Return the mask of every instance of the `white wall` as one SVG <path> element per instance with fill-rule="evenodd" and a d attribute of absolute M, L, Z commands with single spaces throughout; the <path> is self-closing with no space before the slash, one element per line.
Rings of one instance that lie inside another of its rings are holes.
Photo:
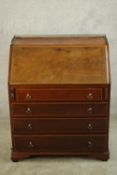
<path fill-rule="evenodd" d="M 106 34 L 109 40 L 110 46 L 110 59 L 111 63 L 112 85 L 112 91 L 111 114 L 116 117 L 117 109 L 116 105 L 117 93 L 117 87 L 116 89 L 117 83 L 117 0 L 0 0 L 0 118 L 9 118 L 8 111 L 8 106 L 7 83 L 8 68 L 9 52 L 9 47 L 11 39 L 14 35 L 29 34 L 39 35 L 46 34 Z"/>

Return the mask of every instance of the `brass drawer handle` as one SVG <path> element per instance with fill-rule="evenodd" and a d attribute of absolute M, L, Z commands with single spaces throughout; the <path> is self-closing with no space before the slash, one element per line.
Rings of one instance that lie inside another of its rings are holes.
<path fill-rule="evenodd" d="M 92 130 L 93 128 L 92 124 L 90 122 L 88 125 L 88 130 Z"/>
<path fill-rule="evenodd" d="M 30 122 L 27 127 L 29 130 L 32 130 L 32 126 Z"/>
<path fill-rule="evenodd" d="M 32 141 L 29 141 L 28 147 L 30 148 L 34 148 L 34 143 L 33 145 Z"/>
<path fill-rule="evenodd" d="M 25 100 L 31 100 L 32 97 L 31 96 L 29 93 L 27 93 L 25 98 L 27 99 Z"/>
<path fill-rule="evenodd" d="M 87 98 L 89 100 L 93 100 L 94 98 L 93 94 L 92 93 L 88 93 Z"/>
<path fill-rule="evenodd" d="M 91 107 L 90 106 L 87 110 L 88 115 L 89 114 L 92 114 L 93 112 L 93 108 Z"/>
<path fill-rule="evenodd" d="M 11 92 L 11 100 L 14 100 L 14 94 L 15 93 Z"/>
<path fill-rule="evenodd" d="M 32 112 L 30 107 L 29 106 L 26 110 L 26 113 L 30 114 Z"/>
<path fill-rule="evenodd" d="M 92 148 L 94 146 L 93 142 L 89 140 L 87 146 L 89 147 L 87 148 Z"/>

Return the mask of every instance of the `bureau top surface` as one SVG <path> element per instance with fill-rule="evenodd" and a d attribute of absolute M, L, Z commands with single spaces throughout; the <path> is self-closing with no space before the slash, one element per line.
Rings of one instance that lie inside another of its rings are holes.
<path fill-rule="evenodd" d="M 92 36 L 85 35 L 81 35 L 77 36 L 73 35 L 69 36 L 71 35 L 59 35 L 61 36 L 56 37 L 58 36 L 51 36 L 47 37 L 49 36 L 32 37 L 34 36 L 30 37 L 25 37 L 25 36 L 23 37 L 17 36 L 13 38 L 12 43 L 13 44 L 18 46 L 19 45 L 77 45 L 82 46 L 87 45 L 94 46 L 98 44 L 98 45 L 102 45 L 107 44 L 107 41 L 105 36 L 96 36 L 90 35 Z"/>
<path fill-rule="evenodd" d="M 103 36 L 68 36 L 70 37 L 62 36 L 59 37 L 15 37 L 12 41 L 10 53 L 10 62 L 9 79 L 9 83 L 12 85 L 25 84 L 23 85 L 33 84 L 37 84 L 35 85 L 42 84 L 109 84 L 109 71 L 108 54 L 107 39 Z"/>

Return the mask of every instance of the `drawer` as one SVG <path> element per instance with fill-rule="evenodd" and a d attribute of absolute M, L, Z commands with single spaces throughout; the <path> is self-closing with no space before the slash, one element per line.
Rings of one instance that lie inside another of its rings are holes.
<path fill-rule="evenodd" d="M 106 138 L 104 135 L 85 136 L 81 135 L 82 136 L 76 135 L 45 135 L 37 136 L 39 135 L 33 136 L 29 136 L 25 135 L 21 136 L 15 135 L 14 138 L 15 149 L 19 151 L 37 151 L 41 153 L 42 152 L 73 152 L 84 151 L 88 152 L 93 151 L 103 151 L 105 150 Z"/>
<path fill-rule="evenodd" d="M 98 101 L 102 100 L 102 88 L 69 88 L 46 88 L 44 89 L 16 89 L 16 101 L 27 101 L 25 102 L 34 101 L 69 101 L 67 100 L 72 101 Z"/>
<path fill-rule="evenodd" d="M 46 103 L 42 102 L 44 103 L 28 103 L 30 104 L 24 103 L 16 103 L 12 104 L 12 115 L 17 116 L 32 116 L 32 117 L 36 116 L 40 117 L 48 116 L 55 117 L 59 116 L 61 117 L 81 116 L 81 115 L 88 116 L 92 116 L 107 115 L 108 111 L 108 104 L 106 103 L 66 103 L 57 103 L 59 102 L 54 103 L 50 102 L 51 103 Z"/>
<path fill-rule="evenodd" d="M 72 118 L 64 119 L 66 118 L 61 119 L 55 118 L 57 119 L 36 119 L 38 118 L 30 119 L 20 119 L 16 118 L 18 119 L 13 119 L 13 129 L 14 133 L 19 133 L 19 134 L 23 133 L 30 134 L 36 133 L 41 134 L 47 134 L 72 133 L 97 133 L 95 132 L 101 133 L 106 132 L 107 126 L 107 120 L 103 118 L 99 119 L 80 119 Z"/>

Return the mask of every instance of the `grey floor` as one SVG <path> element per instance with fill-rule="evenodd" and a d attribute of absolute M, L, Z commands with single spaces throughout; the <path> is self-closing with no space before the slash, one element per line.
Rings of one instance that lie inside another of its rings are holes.
<path fill-rule="evenodd" d="M 14 163 L 10 160 L 10 150 L 11 144 L 10 131 L 10 127 L 9 120 L 0 120 L 0 175 L 23 175 L 21 174 L 28 175 L 117 175 L 117 117 L 112 117 L 111 115 L 110 126 L 110 159 L 106 162 L 101 161 L 97 160 L 81 158 L 41 158 L 29 159 Z"/>

